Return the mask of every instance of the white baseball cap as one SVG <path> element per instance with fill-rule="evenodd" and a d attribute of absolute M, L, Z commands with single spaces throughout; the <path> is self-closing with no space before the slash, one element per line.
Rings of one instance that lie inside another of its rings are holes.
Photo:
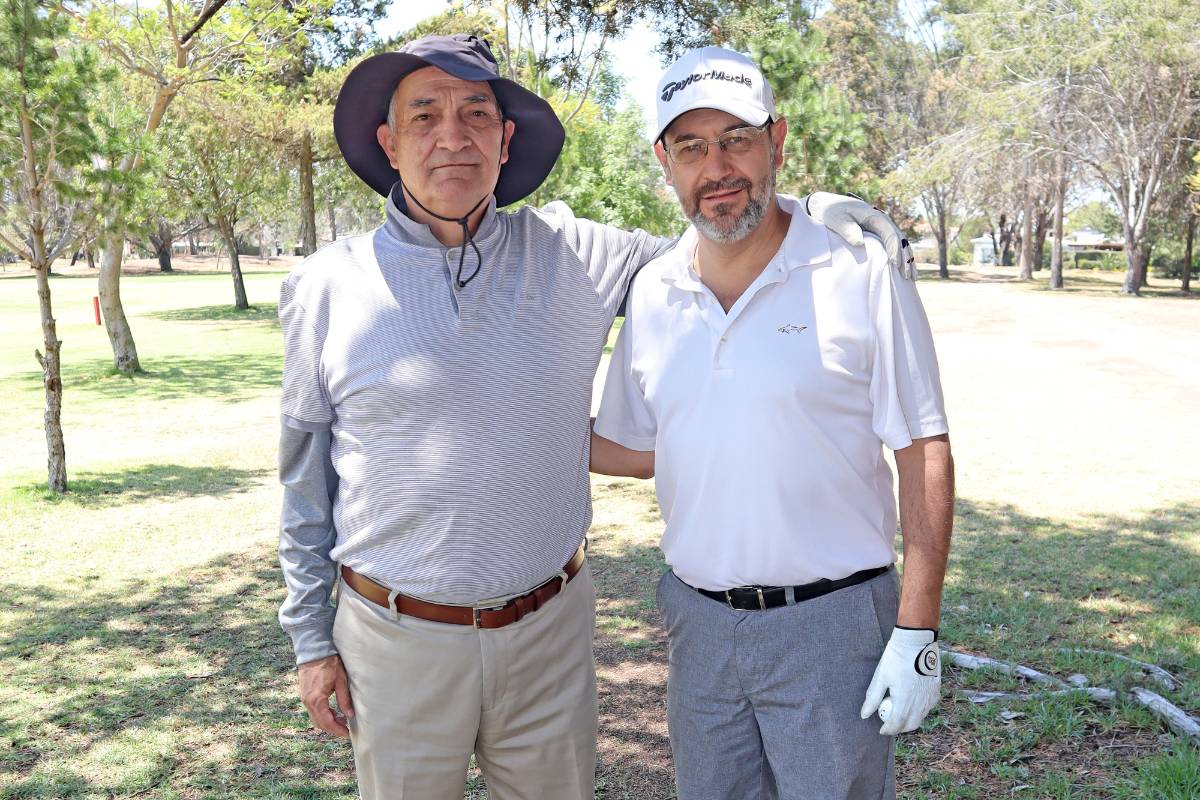
<path fill-rule="evenodd" d="M 688 52 L 670 67 L 660 80 L 657 96 L 658 130 L 655 137 L 656 142 L 673 120 L 685 112 L 700 108 L 711 108 L 727 112 L 752 125 L 761 125 L 776 115 L 772 90 L 755 64 L 746 55 L 720 47 L 710 46 Z"/>

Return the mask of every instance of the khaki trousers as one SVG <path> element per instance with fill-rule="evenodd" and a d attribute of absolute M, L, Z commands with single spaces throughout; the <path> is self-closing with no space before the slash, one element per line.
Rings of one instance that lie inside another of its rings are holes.
<path fill-rule="evenodd" d="M 593 638 L 596 599 L 588 563 L 564 589 L 537 612 L 511 625 L 489 631 L 402 616 L 368 601 L 342 582 L 333 636 L 348 675 L 356 716 L 350 727 L 360 794 L 364 800 L 462 800 L 469 758 L 473 752 L 486 779 L 491 800 L 591 800 L 594 796 L 597 708 Z"/>

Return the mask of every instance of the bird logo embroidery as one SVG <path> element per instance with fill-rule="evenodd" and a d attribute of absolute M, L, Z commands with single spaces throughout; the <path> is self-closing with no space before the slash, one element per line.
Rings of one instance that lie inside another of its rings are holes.
<path fill-rule="evenodd" d="M 777 331 L 785 335 L 798 334 L 807 329 L 808 326 L 791 324 L 786 324 L 779 327 Z"/>

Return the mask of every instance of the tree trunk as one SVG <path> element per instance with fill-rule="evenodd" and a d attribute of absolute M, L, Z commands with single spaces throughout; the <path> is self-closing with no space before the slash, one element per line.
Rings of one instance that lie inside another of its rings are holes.
<path fill-rule="evenodd" d="M 301 150 L 299 158 L 299 172 L 302 204 L 301 213 L 301 225 L 302 253 L 307 256 L 315 252 L 317 248 L 317 241 L 315 217 L 315 205 L 313 181 L 313 159 L 311 133 L 306 130 L 301 139 Z"/>
<path fill-rule="evenodd" d="M 328 207 L 328 216 L 331 241 L 337 241 L 337 229 L 336 208 L 333 204 Z"/>
<path fill-rule="evenodd" d="M 1040 271 L 1044 265 L 1044 246 L 1047 234 L 1047 221 L 1048 214 L 1046 208 L 1038 206 L 1036 217 L 1034 240 L 1033 267 L 1035 271 Z"/>
<path fill-rule="evenodd" d="M 262 260 L 269 265 L 271 254 L 266 243 L 266 231 L 264 226 L 259 226 L 257 233 L 259 254 L 260 260 Z"/>
<path fill-rule="evenodd" d="M 239 310 L 247 310 L 249 306 L 242 275 L 234 230 L 232 225 L 222 226 L 222 233 L 229 251 L 231 271 L 234 286 L 235 302 L 235 308 Z"/>
<path fill-rule="evenodd" d="M 199 252 L 194 232 L 189 232 L 187 236 L 188 247 L 190 256 L 197 256 Z"/>
<path fill-rule="evenodd" d="M 172 261 L 171 242 L 164 243 L 166 244 L 159 243 L 156 255 L 158 260 L 161 272 L 169 273 L 173 272 Z"/>
<path fill-rule="evenodd" d="M 950 277 L 948 269 L 948 226 L 947 215 L 939 212 L 938 219 L 939 234 L 937 238 L 938 243 L 939 277 L 946 280 Z"/>
<path fill-rule="evenodd" d="M 56 324 L 52 312 L 48 264 L 35 268 L 45 354 L 35 351 L 35 356 L 42 368 L 45 397 L 44 425 L 48 457 L 48 488 L 59 494 L 65 493 L 68 487 L 65 460 L 65 447 L 61 421 L 62 391 L 60 349 L 61 343 L 56 336 Z"/>
<path fill-rule="evenodd" d="M 1181 281 L 1181 291 L 1185 293 L 1190 293 L 1190 285 L 1193 255 L 1193 249 L 1194 237 L 1197 219 L 1196 215 L 1189 213 L 1186 231 L 1185 242 L 1185 251 Z"/>
<path fill-rule="evenodd" d="M 1054 194 L 1052 246 L 1050 270 L 1050 289 L 1063 289 L 1063 231 L 1065 183 L 1062 179 L 1062 157 L 1061 152 L 1056 159 L 1056 164 L 1058 176 Z"/>
<path fill-rule="evenodd" d="M 1011 246 L 1011 240 L 1012 230 L 1007 220 L 1007 214 L 1001 213 L 999 219 L 999 240 L 995 252 L 996 266 L 1008 266 Z"/>
<path fill-rule="evenodd" d="M 1126 221 L 1123 225 L 1125 240 L 1125 251 L 1127 263 L 1127 268 L 1121 289 L 1122 294 L 1135 296 L 1140 295 L 1141 281 L 1141 258 L 1143 254 L 1140 241 L 1135 237 L 1133 227 Z"/>
<path fill-rule="evenodd" d="M 124 313 L 119 291 L 124 239 L 122 232 L 111 232 L 104 235 L 104 246 L 98 282 L 98 292 L 105 325 L 113 353 L 114 367 L 123 374 L 132 374 L 141 371 L 135 343 L 127 320 Z"/>
<path fill-rule="evenodd" d="M 1031 280 L 1033 276 L 1033 217 L 1034 213 L 1032 193 L 1028 183 L 1025 184 L 1021 225 L 1021 248 L 1018 262 L 1019 272 L 1019 281 Z"/>
<path fill-rule="evenodd" d="M 1147 288 L 1149 285 L 1148 280 L 1149 264 L 1151 259 L 1153 248 L 1153 242 L 1147 242 L 1142 245 L 1142 252 L 1139 258 L 1139 284 L 1141 288 Z"/>
<path fill-rule="evenodd" d="M 95 269 L 96 267 L 93 250 L 90 245 L 84 249 L 85 258 L 88 264 L 89 269 Z"/>

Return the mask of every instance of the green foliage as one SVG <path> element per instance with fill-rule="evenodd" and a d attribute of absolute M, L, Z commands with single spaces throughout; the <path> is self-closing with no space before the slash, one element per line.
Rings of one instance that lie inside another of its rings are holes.
<path fill-rule="evenodd" d="M 675 236 L 686 226 L 674 196 L 661 181 L 660 170 L 644 131 L 639 110 L 630 106 L 619 112 L 607 114 L 594 102 L 587 100 L 571 122 L 562 154 L 550 176 L 527 202 L 540 206 L 555 199 L 565 201 L 577 216 L 624 228 L 640 228 L 659 235 Z"/>
<path fill-rule="evenodd" d="M 69 43 L 70 23 L 60 12 L 33 0 L 3 0 L 0 4 L 0 105 L 6 109 L 0 118 L 0 243 L 34 264 L 45 268 L 73 239 L 95 209 L 89 198 L 99 171 L 92 161 L 101 144 L 100 126 L 92 113 L 98 87 L 112 76 L 101 70 L 94 50 Z"/>
<path fill-rule="evenodd" d="M 1069 253 L 1064 253 L 1064 257 L 1070 261 L 1066 265 L 1076 269 L 1093 270 L 1123 270 L 1127 266 L 1125 253 L 1120 251 L 1094 250 L 1096 251 L 1076 251 Z"/>
<path fill-rule="evenodd" d="M 1110 203 L 1103 201 L 1092 201 L 1077 207 L 1066 214 L 1064 221 L 1064 230 L 1069 233 L 1089 228 L 1110 237 L 1119 236 L 1122 232 L 1122 226 L 1120 218 Z"/>
<path fill-rule="evenodd" d="M 747 52 L 763 72 L 775 94 L 778 115 L 788 120 L 788 143 L 779 178 L 780 190 L 802 194 L 816 189 L 873 197 L 879 187 L 861 154 L 867 143 L 862 116 L 852 109 L 845 95 L 836 87 L 819 79 L 820 70 L 829 61 L 824 34 L 813 28 L 799 30 L 767 5 L 732 16 L 725 21 L 733 36 L 730 44 Z"/>
<path fill-rule="evenodd" d="M 169 124 L 164 128 L 165 182 L 191 212 L 203 218 L 224 233 L 232 233 L 241 220 L 255 215 L 270 216 L 272 207 L 287 197 L 287 175 L 268 142 L 254 134 L 258 110 L 243 94 L 235 104 L 212 89 L 203 93 L 197 92 L 175 109 Z"/>

